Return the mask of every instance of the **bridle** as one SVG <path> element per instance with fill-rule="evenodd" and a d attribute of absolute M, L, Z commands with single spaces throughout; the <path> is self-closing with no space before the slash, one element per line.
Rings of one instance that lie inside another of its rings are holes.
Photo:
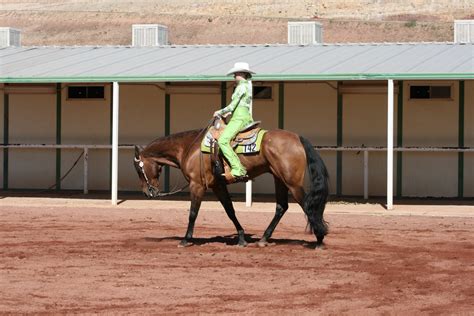
<path fill-rule="evenodd" d="M 159 188 L 151 184 L 148 178 L 144 169 L 144 162 L 140 159 L 136 159 L 138 158 L 134 157 L 134 161 L 137 163 L 142 174 L 143 175 L 147 185 L 149 194 L 150 194 L 150 198 L 151 197 L 159 196 L 156 194 L 159 194 Z"/>
<path fill-rule="evenodd" d="M 170 195 L 183 191 L 185 188 L 189 186 L 189 184 L 187 184 L 181 188 L 177 190 L 166 193 L 164 193 L 160 192 L 159 188 L 151 184 L 148 178 L 144 169 L 144 162 L 140 159 L 136 159 L 138 158 L 134 157 L 134 160 L 138 165 L 142 174 L 143 175 L 147 185 L 148 191 L 150 195 L 150 198 L 167 196 Z"/>
<path fill-rule="evenodd" d="M 185 184 L 184 186 L 179 189 L 165 193 L 160 192 L 159 188 L 151 184 L 148 178 L 144 169 L 144 163 L 140 158 L 134 157 L 135 164 L 136 162 L 146 182 L 150 196 L 150 198 L 167 196 L 172 195 L 178 193 L 182 191 L 189 186 L 189 183 Z M 201 131 L 193 141 L 192 144 L 194 144 L 200 136 L 208 130 L 210 126 L 214 124 L 215 118 L 212 118 L 207 127 Z M 202 158 L 202 151 L 200 158 L 201 170 L 201 178 L 203 173 Z M 192 146 L 189 146 L 184 156 L 187 157 Z M 206 190 L 208 187 L 207 180 L 206 180 L 205 175 L 203 182 L 205 182 Z"/>

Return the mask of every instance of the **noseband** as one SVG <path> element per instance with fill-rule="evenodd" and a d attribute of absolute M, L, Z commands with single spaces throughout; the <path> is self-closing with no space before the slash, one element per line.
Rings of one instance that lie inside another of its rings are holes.
<path fill-rule="evenodd" d="M 144 169 L 144 162 L 134 157 L 134 161 L 139 164 L 138 165 L 146 181 L 149 193 L 150 193 L 150 197 L 155 197 L 160 195 L 160 193 L 159 188 L 154 186 L 150 183 L 148 178 Z"/>
<path fill-rule="evenodd" d="M 190 185 L 188 184 L 185 185 L 179 189 L 166 193 L 161 193 L 158 187 L 152 185 L 149 181 L 144 169 L 144 162 L 141 160 L 134 157 L 134 161 L 138 164 L 139 168 L 145 179 L 147 184 L 148 190 L 150 194 L 150 198 L 158 197 L 162 197 L 175 194 L 180 192 L 182 191 Z"/>

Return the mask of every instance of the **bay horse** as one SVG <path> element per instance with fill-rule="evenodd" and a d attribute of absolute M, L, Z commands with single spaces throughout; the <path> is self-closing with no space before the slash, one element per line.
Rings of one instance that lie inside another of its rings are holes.
<path fill-rule="evenodd" d="M 288 209 L 288 190 L 304 211 L 312 231 L 316 237 L 316 247 L 320 247 L 327 232 L 327 225 L 323 218 L 323 214 L 328 196 L 328 173 L 324 162 L 308 140 L 290 131 L 277 129 L 267 131 L 263 136 L 261 149 L 259 153 L 248 155 L 238 155 L 247 170 L 249 178 L 252 179 L 264 173 L 271 173 L 274 178 L 276 201 L 276 213 L 258 243 L 262 247 L 268 245 L 268 240 L 282 217 Z M 247 246 L 244 230 L 236 217 L 234 208 L 228 191 L 226 182 L 213 169 L 211 162 L 211 154 L 202 153 L 200 146 L 207 129 L 202 129 L 182 132 L 159 138 L 153 141 L 142 150 L 135 146 L 135 152 L 134 165 L 140 179 L 143 193 L 150 198 L 159 196 L 159 177 L 164 165 L 179 168 L 188 182 L 190 191 L 190 201 L 189 220 L 186 233 L 179 246 L 187 246 L 192 245 L 192 241 L 194 226 L 202 200 L 207 188 L 212 189 L 224 208 L 228 216 L 235 226 L 238 236 L 238 246 Z M 305 169 L 309 170 L 310 187 L 307 193 L 304 189 Z"/>

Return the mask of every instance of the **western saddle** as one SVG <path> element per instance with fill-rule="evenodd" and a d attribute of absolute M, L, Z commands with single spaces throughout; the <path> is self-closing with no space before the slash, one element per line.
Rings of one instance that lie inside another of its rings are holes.
<path fill-rule="evenodd" d="M 261 128 L 259 126 L 261 123 L 261 121 L 254 121 L 248 125 L 243 128 L 235 137 L 230 144 L 233 148 L 238 145 L 245 145 L 253 142 L 258 134 Z M 217 141 L 227 125 L 228 119 L 220 117 L 216 117 L 212 126 L 209 128 L 209 132 L 213 138 L 213 139 Z"/>
<path fill-rule="evenodd" d="M 231 175 L 230 170 L 231 169 L 226 160 L 219 157 L 219 149 L 217 141 L 227 125 L 229 118 L 216 117 L 208 132 L 214 140 L 211 146 L 211 160 L 214 167 L 214 173 L 219 175 L 223 174 L 224 180 L 229 184 L 238 181 Z M 262 121 L 255 121 L 244 127 L 235 137 L 230 143 L 231 147 L 234 148 L 240 145 L 246 145 L 255 143 L 259 132 L 261 129 L 259 126 Z M 248 177 L 242 180 L 247 182 Z"/>

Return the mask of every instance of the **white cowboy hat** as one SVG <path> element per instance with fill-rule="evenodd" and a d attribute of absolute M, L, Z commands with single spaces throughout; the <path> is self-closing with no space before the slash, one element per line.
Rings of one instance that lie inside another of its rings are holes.
<path fill-rule="evenodd" d="M 230 75 L 239 72 L 243 72 L 253 74 L 255 74 L 255 72 L 251 71 L 248 63 L 244 62 L 238 62 L 234 64 L 234 67 L 230 69 L 227 73 L 227 75 Z"/>

